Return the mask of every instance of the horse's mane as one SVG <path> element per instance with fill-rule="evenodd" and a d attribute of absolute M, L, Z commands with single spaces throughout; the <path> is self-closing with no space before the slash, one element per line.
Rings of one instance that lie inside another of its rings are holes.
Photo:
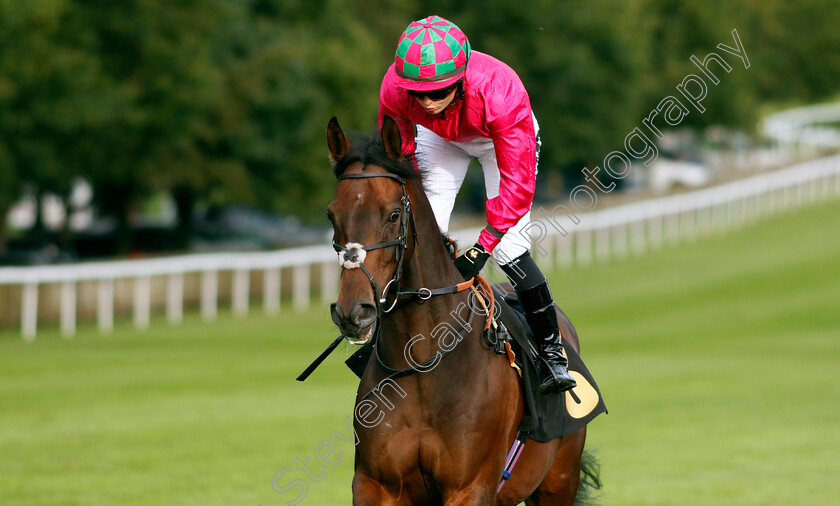
<path fill-rule="evenodd" d="M 421 173 L 417 170 L 413 156 L 396 159 L 389 156 L 383 149 L 381 139 L 377 136 L 373 137 L 369 136 L 354 135 L 352 141 L 352 147 L 347 154 L 335 163 L 333 170 L 336 178 L 344 173 L 349 165 L 358 161 L 365 165 L 377 165 L 389 172 L 408 180 L 421 180 Z"/>

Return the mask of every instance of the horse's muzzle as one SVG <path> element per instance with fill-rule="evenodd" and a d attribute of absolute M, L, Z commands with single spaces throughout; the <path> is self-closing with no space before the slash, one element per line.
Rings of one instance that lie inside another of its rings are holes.
<path fill-rule="evenodd" d="M 330 309 L 332 320 L 338 327 L 341 332 L 351 344 L 363 344 L 369 341 L 373 334 L 377 318 L 377 310 L 375 305 L 368 303 L 356 303 L 350 311 L 349 314 L 345 314 L 341 307 L 336 303 L 332 303 Z"/>

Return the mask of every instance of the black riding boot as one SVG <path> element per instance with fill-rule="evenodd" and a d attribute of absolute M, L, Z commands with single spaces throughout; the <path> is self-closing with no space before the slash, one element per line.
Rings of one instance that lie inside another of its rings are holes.
<path fill-rule="evenodd" d="M 540 386 L 541 392 L 561 392 L 576 387 L 576 382 L 567 369 L 568 361 L 562 352 L 563 348 L 559 327 L 552 297 L 547 282 L 543 282 L 533 287 L 522 291 L 517 291 L 517 295 L 526 313 L 526 319 L 531 328 L 539 346 L 539 352 L 544 361 L 540 366 Z"/>

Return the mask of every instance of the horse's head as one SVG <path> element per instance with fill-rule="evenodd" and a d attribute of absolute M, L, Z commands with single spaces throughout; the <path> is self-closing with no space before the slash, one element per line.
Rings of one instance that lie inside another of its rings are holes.
<path fill-rule="evenodd" d="M 414 228 L 410 202 L 406 189 L 406 180 L 418 176 L 401 156 L 401 140 L 398 127 L 391 118 L 385 117 L 379 138 L 364 140 L 354 147 L 344 134 L 335 118 L 330 121 L 327 131 L 328 144 L 338 183 L 334 199 L 327 209 L 334 231 L 333 245 L 338 253 L 342 270 L 338 300 L 330 306 L 332 319 L 349 341 L 354 344 L 363 344 L 372 338 L 380 314 L 391 309 L 397 300 L 388 300 L 389 293 L 396 290 L 405 258 L 413 247 L 413 242 L 409 240 Z"/>

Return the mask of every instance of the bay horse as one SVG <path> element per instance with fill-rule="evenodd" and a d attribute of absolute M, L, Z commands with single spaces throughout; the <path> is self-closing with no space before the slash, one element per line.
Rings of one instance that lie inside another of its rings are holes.
<path fill-rule="evenodd" d="M 495 354 L 482 337 L 482 325 L 472 321 L 476 311 L 467 308 L 470 290 L 463 290 L 464 281 L 448 253 L 416 169 L 401 154 L 401 135 L 395 122 L 386 116 L 379 137 L 363 138 L 352 144 L 333 117 L 327 128 L 328 145 L 338 185 L 327 213 L 334 230 L 333 243 L 342 265 L 338 298 L 331 306 L 331 317 L 349 342 L 360 345 L 375 339 L 374 349 L 358 388 L 354 421 L 357 438 L 352 494 L 354 505 L 517 505 L 565 505 L 574 503 L 579 483 L 586 428 L 548 442 L 528 441 L 504 487 L 497 493 L 507 457 L 523 415 L 522 384 L 506 357 Z M 578 338 L 567 317 L 557 312 L 565 341 L 577 350 Z"/>

